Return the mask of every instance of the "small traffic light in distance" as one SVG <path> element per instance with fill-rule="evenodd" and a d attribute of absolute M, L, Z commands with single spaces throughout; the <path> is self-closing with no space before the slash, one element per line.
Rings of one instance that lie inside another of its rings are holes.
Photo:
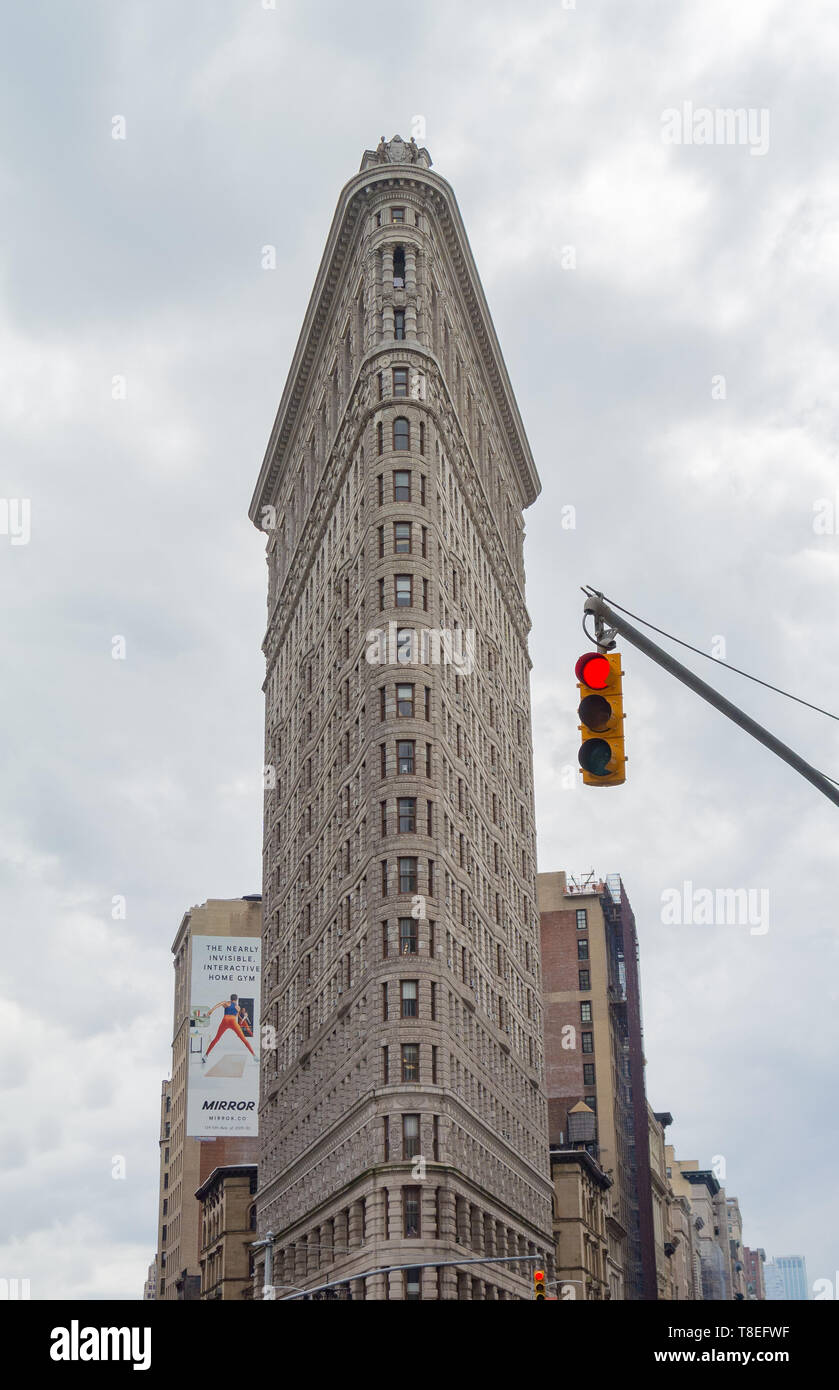
<path fill-rule="evenodd" d="M 619 653 L 587 652 L 576 663 L 575 672 L 581 697 L 578 712 L 582 741 L 578 756 L 585 785 L 602 786 L 621 785 L 625 780 L 625 764 L 621 658 Z"/>
<path fill-rule="evenodd" d="M 545 1272 L 541 1269 L 535 1269 L 533 1273 L 534 1293 L 534 1298 L 540 1300 L 546 1300 L 545 1277 Z"/>

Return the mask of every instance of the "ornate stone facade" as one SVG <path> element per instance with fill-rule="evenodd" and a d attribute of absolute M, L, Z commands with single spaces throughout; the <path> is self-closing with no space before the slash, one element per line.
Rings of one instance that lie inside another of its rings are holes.
<path fill-rule="evenodd" d="M 539 483 L 453 193 L 431 169 L 428 152 L 395 138 L 364 154 L 360 172 L 342 191 L 251 507 L 251 518 L 268 536 L 264 859 L 263 1046 L 258 1232 L 273 1234 L 273 1280 L 278 1295 L 350 1277 L 354 1298 L 530 1298 L 530 1263 L 414 1269 L 429 1261 L 532 1254 L 552 1269 L 551 1207 L 544 1075 L 522 512 L 536 497 Z M 405 1271 L 369 1274 L 391 1264 Z"/>

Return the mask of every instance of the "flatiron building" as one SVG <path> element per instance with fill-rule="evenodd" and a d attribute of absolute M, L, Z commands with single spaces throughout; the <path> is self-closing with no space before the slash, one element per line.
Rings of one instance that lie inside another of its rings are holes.
<path fill-rule="evenodd" d="M 534 1265 L 553 1270 L 535 847 L 527 614 L 524 595 L 522 511 L 536 499 L 539 482 L 454 194 L 423 149 L 395 137 L 364 153 L 360 171 L 342 189 L 252 502 L 249 516 L 267 538 L 268 606 L 266 669 L 262 1062 L 256 1276 L 283 1299 L 300 1293 L 380 1300 L 529 1299 Z"/>

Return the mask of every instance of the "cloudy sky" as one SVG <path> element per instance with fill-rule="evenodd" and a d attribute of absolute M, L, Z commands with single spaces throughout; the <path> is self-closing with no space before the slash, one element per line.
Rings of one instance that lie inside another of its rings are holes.
<path fill-rule="evenodd" d="M 435 169 L 455 187 L 544 488 L 527 517 L 540 868 L 621 873 L 639 923 L 649 1099 L 672 1114 L 679 1156 L 725 1163 L 725 1188 L 740 1198 L 746 1242 L 774 1254 L 804 1253 L 811 1282 L 839 1269 L 836 1178 L 837 809 L 793 772 L 625 645 L 628 781 L 621 790 L 576 787 L 575 659 L 583 650 L 580 583 L 589 583 L 665 630 L 839 713 L 836 321 L 839 250 L 836 81 L 839 23 L 833 0 L 794 5 L 766 0 L 582 0 L 550 3 L 262 4 L 261 0 L 5 3 L 0 113 L 0 495 L 2 614 L 4 762 L 0 790 L 0 900 L 2 920 L 0 1276 L 30 1278 L 33 1298 L 138 1297 L 155 1244 L 158 1104 L 171 1039 L 171 941 L 188 906 L 260 890 L 264 546 L 246 512 L 339 191 L 382 133 L 407 135 L 421 115 Z M 839 779 L 838 725 L 689 654 L 688 661 L 824 771 Z M 662 894 L 682 887 L 767 890 L 768 930 L 662 922 Z M 750 110 L 753 136 L 737 143 L 673 143 L 673 109 L 687 133 L 691 111 Z M 277 270 L 261 269 L 263 245 L 277 247 Z"/>

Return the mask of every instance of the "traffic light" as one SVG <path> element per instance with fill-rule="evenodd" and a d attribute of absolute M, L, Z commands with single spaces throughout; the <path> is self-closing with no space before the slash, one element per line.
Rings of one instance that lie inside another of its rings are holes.
<path fill-rule="evenodd" d="M 545 1271 L 540 1269 L 535 1269 L 533 1273 L 534 1294 L 534 1298 L 540 1300 L 546 1300 L 545 1277 Z"/>
<path fill-rule="evenodd" d="M 589 651 L 576 662 L 575 672 L 581 696 L 578 712 L 582 737 L 578 758 L 581 767 L 584 784 L 595 786 L 614 786 L 625 782 L 625 766 L 621 658 L 617 652 L 605 653 Z"/>

